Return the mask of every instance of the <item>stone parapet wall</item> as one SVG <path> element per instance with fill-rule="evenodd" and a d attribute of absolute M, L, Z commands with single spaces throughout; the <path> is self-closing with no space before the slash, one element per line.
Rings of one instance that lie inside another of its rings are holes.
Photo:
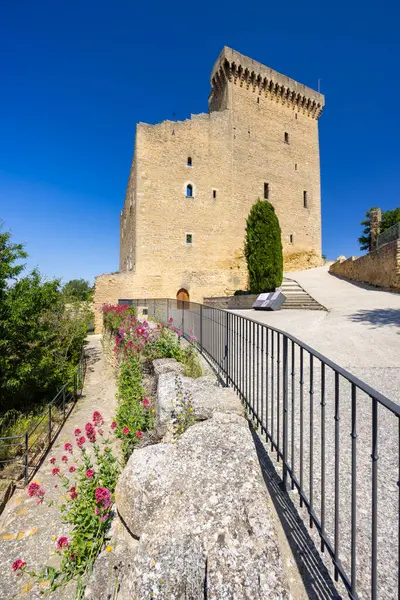
<path fill-rule="evenodd" d="M 363 256 L 357 257 L 351 257 L 346 260 L 338 260 L 330 266 L 329 272 L 347 279 L 382 287 L 400 289 L 400 240 L 395 240 Z"/>
<path fill-rule="evenodd" d="M 122 537 L 137 541 L 135 546 L 126 547 L 119 553 L 124 563 L 120 589 L 121 598 L 189 598 L 193 600 L 233 598 L 260 600 L 287 600 L 291 597 L 282 552 L 276 531 L 273 507 L 264 483 L 255 447 L 242 404 L 232 389 L 219 386 L 215 376 L 192 379 L 180 375 L 180 365 L 173 360 L 154 361 L 157 384 L 156 411 L 157 415 L 156 432 L 161 442 L 134 450 L 119 480 L 115 494 L 117 510 L 126 533 Z M 90 600 L 99 597 L 104 580 L 104 556 L 96 564 L 93 577 L 86 597 Z M 176 435 L 176 422 L 190 398 L 192 418 L 183 434 Z M 119 539 L 110 542 L 118 555 Z"/>

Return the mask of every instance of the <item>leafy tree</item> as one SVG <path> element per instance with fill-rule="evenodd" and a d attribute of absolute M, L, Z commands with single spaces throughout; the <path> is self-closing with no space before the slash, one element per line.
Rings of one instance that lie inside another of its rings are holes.
<path fill-rule="evenodd" d="M 70 300 L 88 301 L 92 299 L 93 292 L 93 288 L 90 286 L 89 282 L 83 279 L 74 279 L 67 282 L 63 287 L 63 292 L 66 298 Z"/>
<path fill-rule="evenodd" d="M 19 262 L 27 256 L 22 245 L 12 243 L 10 234 L 0 229 L 0 415 L 10 409 L 29 411 L 37 404 L 49 399 L 71 374 L 79 358 L 80 351 L 86 332 L 86 314 L 66 307 L 65 298 L 60 289 L 59 280 L 48 281 L 43 279 L 37 269 L 25 276 L 20 276 L 25 266 Z"/>
<path fill-rule="evenodd" d="M 365 214 L 365 219 L 361 223 L 363 230 L 362 235 L 358 239 L 359 244 L 361 250 L 369 250 L 371 243 L 371 212 L 377 207 L 371 207 Z"/>
<path fill-rule="evenodd" d="M 390 210 L 385 211 L 382 215 L 381 225 L 380 226 L 380 232 L 382 232 L 388 229 L 393 226 L 399 222 L 400 222 L 400 207 L 397 207 L 396 209 Z"/>
<path fill-rule="evenodd" d="M 246 223 L 246 236 L 244 253 L 246 258 L 249 276 L 249 288 L 252 293 L 257 294 L 272 291 L 282 283 L 283 271 L 283 261 L 280 225 L 273 206 L 267 201 L 258 199 L 258 201 L 253 205 Z"/>
<path fill-rule="evenodd" d="M 358 239 L 359 244 L 361 250 L 369 250 L 371 246 L 371 213 L 376 207 L 368 209 L 365 214 L 365 219 L 361 223 L 363 230 L 362 235 Z M 383 233 L 383 232 L 397 223 L 400 222 L 400 209 L 398 206 L 397 208 L 383 212 L 381 219 L 379 233 Z"/>

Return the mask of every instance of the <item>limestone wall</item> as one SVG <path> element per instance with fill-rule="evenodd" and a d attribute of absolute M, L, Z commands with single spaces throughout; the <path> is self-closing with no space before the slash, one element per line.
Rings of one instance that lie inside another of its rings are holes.
<path fill-rule="evenodd" d="M 383 246 L 380 248 L 360 257 L 351 257 L 347 260 L 337 261 L 330 266 L 329 272 L 351 280 L 370 284 L 375 286 L 388 287 L 400 289 L 400 241 L 396 240 Z"/>
<path fill-rule="evenodd" d="M 120 271 L 133 273 L 129 288 L 136 291 L 134 297 L 146 285 L 150 296 L 175 298 L 179 288 L 186 288 L 191 300 L 201 300 L 203 296 L 231 295 L 237 289 L 246 289 L 247 271 L 243 255 L 246 219 L 254 202 L 266 195 L 275 208 L 281 227 L 286 270 L 317 266 L 321 260 L 321 232 L 318 121 L 324 102 L 323 96 L 255 61 L 225 48 L 218 59 L 212 74 L 212 92 L 209 99 L 209 113 L 194 115 L 182 122 L 167 121 L 154 125 L 139 123 L 136 130 L 135 151 L 121 221 Z M 193 187 L 193 195 L 187 198 L 186 187 L 190 183 Z M 192 234 L 192 243 L 186 243 L 186 234 Z"/>

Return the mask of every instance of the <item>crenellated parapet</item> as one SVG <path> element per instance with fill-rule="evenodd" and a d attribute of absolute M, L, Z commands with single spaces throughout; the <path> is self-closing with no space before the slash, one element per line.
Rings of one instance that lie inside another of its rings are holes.
<path fill-rule="evenodd" d="M 316 119 L 321 115 L 325 102 L 323 95 L 274 70 L 227 47 L 224 47 L 213 69 L 211 76 L 211 84 L 214 93 L 221 94 L 229 83 L 243 87 L 260 96 L 264 96 L 269 99 Z"/>

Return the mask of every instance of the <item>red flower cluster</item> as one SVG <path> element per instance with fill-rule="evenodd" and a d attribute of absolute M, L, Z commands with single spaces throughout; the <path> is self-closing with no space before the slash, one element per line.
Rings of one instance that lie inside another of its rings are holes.
<path fill-rule="evenodd" d="M 74 431 L 74 433 L 75 437 L 79 436 L 81 434 L 81 430 L 78 428 L 77 427 Z"/>
<path fill-rule="evenodd" d="M 77 439 L 77 444 L 79 448 L 82 448 L 86 441 L 85 437 L 83 436 L 82 436 Z"/>
<path fill-rule="evenodd" d="M 37 497 L 38 499 L 37 504 L 42 503 L 45 492 L 43 488 L 37 483 L 35 482 L 31 482 L 27 488 L 27 492 L 29 497 Z"/>
<path fill-rule="evenodd" d="M 68 461 L 68 457 L 65 455 L 63 455 L 61 459 L 63 461 L 61 462 L 67 463 Z"/>
<path fill-rule="evenodd" d="M 72 454 L 73 452 L 73 447 L 71 443 L 68 442 L 64 444 L 64 450 Z"/>
<path fill-rule="evenodd" d="M 54 464 L 56 462 L 56 458 L 54 457 L 53 457 L 48 461 L 52 464 Z"/>
<path fill-rule="evenodd" d="M 150 404 L 150 402 L 148 398 L 143 398 L 142 404 L 144 408 L 147 408 Z"/>
<path fill-rule="evenodd" d="M 124 427 L 122 432 L 125 436 L 129 434 L 130 430 L 128 427 Z"/>
<path fill-rule="evenodd" d="M 21 570 L 25 567 L 27 563 L 21 560 L 22 559 L 17 559 L 12 565 L 12 570 L 15 571 Z"/>
<path fill-rule="evenodd" d="M 60 469 L 58 468 L 53 468 L 52 471 L 52 475 L 54 476 L 60 473 Z"/>
<path fill-rule="evenodd" d="M 142 439 L 143 435 L 143 432 L 139 430 L 136 432 L 136 436 L 138 439 Z"/>
<path fill-rule="evenodd" d="M 111 504 L 111 492 L 107 488 L 99 487 L 95 489 L 95 495 L 96 503 L 100 505 L 105 509 L 107 509 Z"/>
<path fill-rule="evenodd" d="M 100 412 L 96 411 L 95 411 L 92 416 L 92 419 L 95 426 L 98 427 L 104 424 L 104 421 L 102 416 Z"/>
<path fill-rule="evenodd" d="M 85 425 L 85 430 L 88 440 L 92 443 L 94 443 L 96 439 L 96 432 L 94 427 L 92 423 L 91 424 L 90 422 Z"/>
<path fill-rule="evenodd" d="M 73 500 L 78 497 L 78 495 L 76 491 L 76 487 L 74 486 L 69 489 L 70 497 Z"/>
<path fill-rule="evenodd" d="M 117 424 L 114 420 L 111 424 L 111 430 L 114 430 L 117 426 Z"/>
<path fill-rule="evenodd" d="M 76 467 L 74 466 L 70 466 L 69 468 L 69 472 L 72 473 L 76 471 Z"/>
<path fill-rule="evenodd" d="M 95 473 L 93 469 L 88 469 L 86 472 L 86 477 L 89 479 L 93 478 Z"/>
<path fill-rule="evenodd" d="M 69 544 L 68 538 L 65 536 L 61 536 L 57 541 L 57 549 L 60 550 L 64 547 L 67 548 L 68 548 Z"/>

